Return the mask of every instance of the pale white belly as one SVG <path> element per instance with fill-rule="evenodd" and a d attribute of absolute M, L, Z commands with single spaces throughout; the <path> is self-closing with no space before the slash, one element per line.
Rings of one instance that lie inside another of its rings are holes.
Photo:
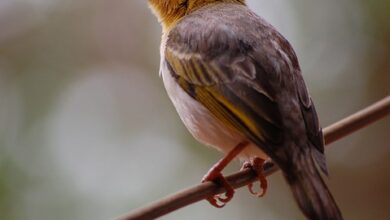
<path fill-rule="evenodd" d="M 179 86 L 171 75 L 166 67 L 162 65 L 161 72 L 165 88 L 179 115 L 184 124 L 191 134 L 200 142 L 206 145 L 211 146 L 223 152 L 228 152 L 238 144 L 246 140 L 248 140 L 238 132 L 231 129 L 224 125 L 217 119 L 200 103 L 191 97 Z M 265 159 L 269 158 L 254 144 L 250 144 L 238 157 L 242 160 L 247 160 L 253 157 L 259 157 Z"/>

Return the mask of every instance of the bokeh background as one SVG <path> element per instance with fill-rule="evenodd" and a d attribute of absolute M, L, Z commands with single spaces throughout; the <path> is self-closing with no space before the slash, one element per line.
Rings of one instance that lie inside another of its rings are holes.
<path fill-rule="evenodd" d="M 42 0 L 0 0 L 0 220 L 89 219 L 111 219 L 144 204 L 199 182 L 210 166 L 220 158 L 220 154 L 195 142 L 180 122 L 158 76 L 160 27 L 148 9 L 146 0 L 72 0 L 64 1 Z M 390 88 L 390 0 L 341 0 L 299 0 L 248 0 L 250 7 L 277 27 L 290 41 L 298 54 L 307 84 L 316 103 L 322 125 L 326 126 L 389 94 Z M 363 220 L 370 219 L 384 220 L 390 218 L 390 119 L 385 119 L 327 148 L 330 171 L 329 185 L 347 219 Z M 238 191 L 234 200 L 223 209 L 215 209 L 203 201 L 168 215 L 161 219 L 303 219 L 280 173 L 269 178 L 270 190 L 265 198 L 259 199 L 250 196 L 246 189 Z M 236 171 L 240 166 L 234 163 L 225 173 Z"/>

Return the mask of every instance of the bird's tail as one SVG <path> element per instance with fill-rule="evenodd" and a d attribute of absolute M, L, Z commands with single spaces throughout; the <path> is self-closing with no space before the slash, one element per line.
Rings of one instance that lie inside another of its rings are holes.
<path fill-rule="evenodd" d="M 343 218 L 341 213 L 335 201 L 323 180 L 309 151 L 305 153 L 300 153 L 292 165 L 283 172 L 291 188 L 296 201 L 301 209 L 308 219 L 313 220 L 342 220 Z"/>

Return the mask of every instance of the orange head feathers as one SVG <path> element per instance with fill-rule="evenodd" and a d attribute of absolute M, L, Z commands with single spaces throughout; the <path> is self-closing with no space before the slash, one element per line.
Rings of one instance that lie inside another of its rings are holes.
<path fill-rule="evenodd" d="M 245 0 L 149 0 L 149 4 L 154 13 L 158 18 L 163 27 L 164 31 L 168 31 L 172 27 L 183 17 L 190 12 L 195 10 L 208 4 L 217 3 L 230 3 L 245 4 Z"/>

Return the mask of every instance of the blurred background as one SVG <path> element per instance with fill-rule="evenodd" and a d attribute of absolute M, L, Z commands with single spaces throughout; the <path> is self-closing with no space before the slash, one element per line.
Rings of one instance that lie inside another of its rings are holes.
<path fill-rule="evenodd" d="M 160 27 L 148 8 L 146 0 L 73 0 L 63 1 L 41 0 L 0 0 L 0 216 L 1 220 L 90 219 L 110 219 L 157 199 L 197 183 L 207 171 L 221 156 L 218 152 L 202 146 L 194 140 L 184 128 L 166 94 L 158 74 Z M 269 21 L 292 43 L 298 55 L 308 87 L 316 103 L 321 122 L 324 127 L 368 105 L 390 93 L 390 0 L 345 0 L 341 1 L 301 0 L 248 0 L 250 7 Z M 334 144 L 327 149 L 330 172 L 329 185 L 347 220 L 390 219 L 390 120 L 387 118 Z M 303 219 L 282 177 L 279 173 L 269 178 L 270 190 L 264 199 L 253 198 L 245 189 L 239 190 L 232 202 L 223 209 L 215 209 L 206 202 L 200 202 L 166 216 L 161 219 Z M 224 174 L 237 171 L 240 166 L 236 162 Z"/>

